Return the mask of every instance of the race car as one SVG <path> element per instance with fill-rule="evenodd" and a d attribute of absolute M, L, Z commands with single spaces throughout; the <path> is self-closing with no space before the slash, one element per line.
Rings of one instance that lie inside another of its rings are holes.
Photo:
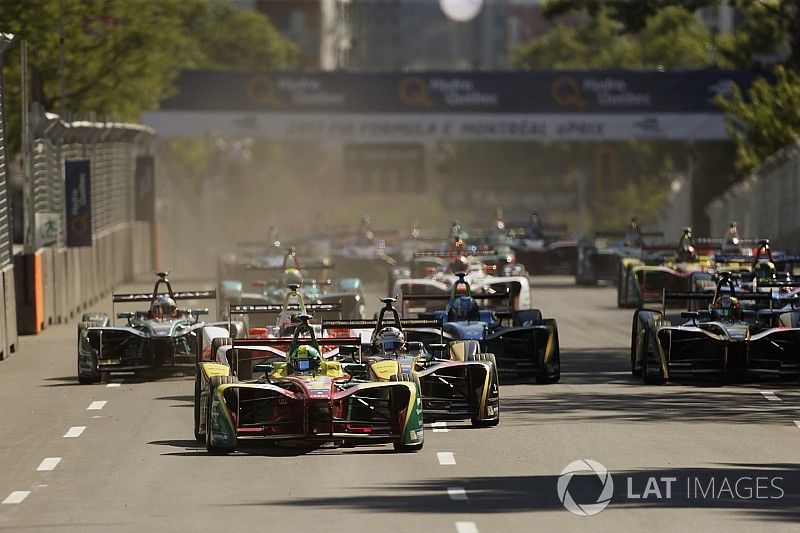
<path fill-rule="evenodd" d="M 258 439 L 274 442 L 313 444 L 329 442 L 347 445 L 389 443 L 399 452 L 413 452 L 421 449 L 424 442 L 422 404 L 416 384 L 408 381 L 367 382 L 354 379 L 344 369 L 339 361 L 324 358 L 320 353 L 323 346 L 357 345 L 360 339 L 346 338 L 316 338 L 312 327 L 308 325 L 309 315 L 303 315 L 291 338 L 233 340 L 231 345 L 219 347 L 212 362 L 199 362 L 195 383 L 195 437 L 204 440 L 209 454 L 232 453 L 243 439 Z"/>
<path fill-rule="evenodd" d="M 216 299 L 215 291 L 173 291 L 167 272 L 160 272 L 152 293 L 116 294 L 112 297 L 113 304 L 149 302 L 148 310 L 116 313 L 116 318 L 127 320 L 126 326 L 115 326 L 105 313 L 85 313 L 78 327 L 78 348 L 77 365 L 79 382 L 85 384 L 99 382 L 103 374 L 114 372 L 138 372 L 163 368 L 192 368 L 195 364 L 198 351 L 202 349 L 200 332 L 207 324 L 199 321 L 200 317 L 208 314 L 208 309 L 178 309 L 176 301 L 185 300 Z M 242 332 L 238 323 L 230 323 L 229 337 L 239 336 Z M 228 327 L 228 323 L 217 323 L 222 327 Z"/>
<path fill-rule="evenodd" d="M 280 266 L 250 266 L 246 269 L 249 275 L 244 277 L 251 280 L 251 284 L 257 291 L 245 291 L 245 281 L 229 280 L 221 280 L 222 310 L 231 305 L 281 305 L 287 285 L 295 285 L 309 303 L 322 304 L 341 304 L 343 316 L 350 318 L 362 318 L 366 311 L 362 286 L 360 278 L 344 278 L 335 283 L 330 277 L 333 269 L 333 264 L 320 263 L 300 264 L 295 248 L 290 248 L 284 256 Z M 253 274 L 260 276 L 265 272 L 280 273 L 280 278 L 267 280 L 262 279 L 254 280 Z"/>
<path fill-rule="evenodd" d="M 356 378 L 371 381 L 410 381 L 416 383 L 422 395 L 422 403 L 425 416 L 437 419 L 469 419 L 474 427 L 496 426 L 500 421 L 499 383 L 494 356 L 482 350 L 478 342 L 470 340 L 451 342 L 446 345 L 442 344 L 442 324 L 440 320 L 401 320 L 397 311 L 393 306 L 394 298 L 383 298 L 384 307 L 380 311 L 376 320 L 323 321 L 323 330 L 348 328 L 362 340 L 345 368 Z"/>
<path fill-rule="evenodd" d="M 631 339 L 631 370 L 633 375 L 641 375 L 645 383 L 659 384 L 681 377 L 714 377 L 727 379 L 748 378 L 764 376 L 797 378 L 800 374 L 800 308 L 796 307 L 797 298 L 792 298 L 775 307 L 776 299 L 772 294 L 764 292 L 743 292 L 735 282 L 735 273 L 721 273 L 713 293 L 683 292 L 663 292 L 662 310 L 640 309 L 634 312 Z M 706 308 L 698 311 L 686 311 L 681 314 L 682 322 L 674 324 L 666 318 L 666 301 L 671 300 L 689 301 L 698 299 L 710 302 Z"/>
<path fill-rule="evenodd" d="M 516 238 L 512 247 L 516 255 L 516 261 L 525 267 L 527 271 L 534 275 L 547 274 L 575 275 L 578 262 L 578 240 L 566 238 L 566 226 L 543 226 L 539 212 L 533 211 L 527 224 L 517 226 L 509 229 L 511 235 Z"/>
<path fill-rule="evenodd" d="M 510 293 L 513 309 L 526 309 L 530 307 L 530 281 L 524 270 L 512 270 L 500 273 L 492 266 L 485 263 L 486 251 L 470 252 L 465 251 L 456 254 L 433 252 L 425 252 L 417 254 L 417 259 L 429 261 L 428 266 L 422 273 L 411 269 L 397 270 L 390 279 L 389 294 L 398 295 L 402 293 L 449 294 L 452 287 L 459 279 L 458 272 L 465 272 L 465 278 L 473 287 L 477 287 L 484 291 Z M 424 311 L 424 308 L 414 310 L 417 312 Z"/>
<path fill-rule="evenodd" d="M 432 318 L 443 322 L 444 339 L 449 342 L 456 341 L 470 341 L 479 343 L 480 351 L 492 353 L 496 359 L 499 370 L 523 376 L 532 375 L 537 383 L 557 383 L 560 378 L 560 353 L 557 323 L 553 318 L 543 319 L 540 309 L 512 309 L 509 292 L 474 294 L 463 273 L 458 273 L 458 279 L 448 295 L 436 294 L 401 294 L 405 310 L 407 304 L 419 301 L 447 301 L 445 310 L 419 313 L 419 318 Z M 504 301 L 510 304 L 505 310 L 480 309 L 476 302 L 480 301 Z"/>
<path fill-rule="evenodd" d="M 598 232 L 592 242 L 581 242 L 578 249 L 578 263 L 575 277 L 577 285 L 592 285 L 605 284 L 618 285 L 620 281 L 621 265 L 625 259 L 641 260 L 646 255 L 665 249 L 663 242 L 664 234 L 659 232 L 642 232 L 638 220 L 634 217 L 624 233 Z"/>

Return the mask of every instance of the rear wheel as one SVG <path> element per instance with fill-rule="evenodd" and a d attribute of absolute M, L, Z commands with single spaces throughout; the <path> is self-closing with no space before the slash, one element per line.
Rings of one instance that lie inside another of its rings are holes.
<path fill-rule="evenodd" d="M 222 346 L 233 345 L 233 339 L 229 337 L 218 337 L 211 340 L 211 347 L 210 360 L 216 362 L 216 358 L 217 350 Z"/>
<path fill-rule="evenodd" d="M 197 442 L 204 442 L 205 436 L 200 433 L 200 421 L 201 411 L 200 407 L 201 395 L 201 385 L 202 373 L 199 367 L 197 367 L 195 375 L 194 404 L 194 435 Z"/>
<path fill-rule="evenodd" d="M 552 384 L 560 381 L 560 349 L 558 332 L 555 320 L 553 319 L 547 319 L 545 322 L 552 326 L 554 338 L 553 341 L 553 346 L 554 354 L 550 363 L 550 367 L 555 369 L 549 372 L 542 361 L 543 366 L 541 370 L 537 371 L 534 375 L 534 379 L 537 384 Z"/>
<path fill-rule="evenodd" d="M 223 384 L 233 383 L 237 383 L 238 379 L 234 376 L 213 376 L 210 381 L 206 412 L 206 426 L 205 439 L 207 451 L 211 454 L 227 454 L 235 451 L 235 447 L 219 446 L 212 443 L 212 412 L 213 398 L 218 387 Z"/>
<path fill-rule="evenodd" d="M 420 451 L 423 447 L 424 441 L 419 443 L 413 444 L 402 444 L 400 439 L 396 439 L 393 443 L 393 447 L 395 452 L 402 453 L 412 453 Z"/>
<path fill-rule="evenodd" d="M 665 383 L 665 380 L 659 367 L 651 360 L 650 354 L 646 353 L 643 359 L 642 370 L 642 375 L 644 384 L 655 385 L 661 385 Z"/>
<path fill-rule="evenodd" d="M 542 323 L 542 314 L 540 310 L 536 309 L 528 309 L 515 312 L 513 316 L 513 327 L 524 327 Z"/>
<path fill-rule="evenodd" d="M 97 363 L 97 359 L 93 353 L 90 357 L 91 365 L 93 369 L 89 375 L 85 375 L 81 374 L 80 363 L 80 358 L 81 340 L 82 330 L 79 326 L 78 331 L 78 341 L 77 345 L 78 351 L 78 362 L 77 366 L 78 380 L 79 384 L 93 384 L 99 382 L 101 379 L 101 375 Z"/>

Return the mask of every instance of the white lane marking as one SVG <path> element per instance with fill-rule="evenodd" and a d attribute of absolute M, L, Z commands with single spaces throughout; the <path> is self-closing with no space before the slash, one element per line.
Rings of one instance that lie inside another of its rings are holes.
<path fill-rule="evenodd" d="M 107 403 L 107 401 L 93 401 L 87 408 L 87 410 L 101 410 Z"/>
<path fill-rule="evenodd" d="M 58 465 L 61 460 L 61 457 L 52 457 L 48 458 L 45 458 L 36 469 L 38 471 L 52 471 Z"/>
<path fill-rule="evenodd" d="M 455 526 L 457 533 L 478 533 L 478 528 L 474 522 L 455 522 Z"/>
<path fill-rule="evenodd" d="M 440 465 L 455 465 L 456 463 L 453 452 L 438 452 L 437 455 L 438 461 Z"/>
<path fill-rule="evenodd" d="M 761 391 L 762 396 L 768 400 L 771 401 L 782 401 L 782 399 L 776 395 L 773 391 Z"/>
<path fill-rule="evenodd" d="M 117 388 L 121 386 L 121 383 L 111 382 L 113 383 L 109 383 L 105 386 L 108 388 Z"/>
<path fill-rule="evenodd" d="M 1 504 L 17 504 L 23 502 L 32 491 L 13 491 Z"/>
<path fill-rule="evenodd" d="M 464 501 L 468 500 L 468 498 L 465 489 L 462 487 L 447 487 L 447 493 L 451 500 Z"/>
<path fill-rule="evenodd" d="M 794 421 L 794 422 L 799 429 L 800 427 L 800 420 L 796 421 Z"/>
<path fill-rule="evenodd" d="M 80 436 L 86 428 L 86 426 L 78 426 L 74 427 L 71 427 L 66 434 L 63 435 L 63 437 L 68 438 L 75 438 Z"/>
<path fill-rule="evenodd" d="M 447 427 L 447 423 L 445 422 L 435 422 L 431 424 L 431 426 L 433 428 L 433 432 L 448 432 L 449 430 Z"/>

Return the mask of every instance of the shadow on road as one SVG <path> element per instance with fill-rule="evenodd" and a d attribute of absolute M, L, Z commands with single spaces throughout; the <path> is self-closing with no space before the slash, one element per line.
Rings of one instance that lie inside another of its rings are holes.
<path fill-rule="evenodd" d="M 613 495 L 607 512 L 622 508 L 720 509 L 741 512 L 743 518 L 791 522 L 800 519 L 800 466 L 793 464 L 721 464 L 716 467 L 679 469 L 651 469 L 640 471 L 611 472 Z M 431 480 L 387 486 L 376 486 L 373 496 L 309 498 L 243 503 L 237 505 L 287 506 L 361 510 L 380 512 L 451 513 L 460 505 L 472 514 L 491 514 L 564 510 L 557 491 L 558 475 L 519 475 L 521 476 L 475 477 L 459 478 L 459 484 L 464 487 L 469 497 L 469 501 L 442 503 L 442 498 L 431 494 L 444 495 L 453 484 L 453 479 Z M 596 503 L 602 489 L 600 478 L 594 474 L 577 474 L 568 482 L 567 491 L 577 504 Z M 649 482 L 658 485 L 658 493 L 650 492 L 647 498 L 642 497 Z M 666 482 L 662 478 L 674 478 L 667 499 Z M 629 498 L 629 489 L 631 494 L 640 498 Z"/>

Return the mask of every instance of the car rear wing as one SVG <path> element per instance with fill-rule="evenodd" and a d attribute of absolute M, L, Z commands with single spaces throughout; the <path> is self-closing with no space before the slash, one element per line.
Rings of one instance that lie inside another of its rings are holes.
<path fill-rule="evenodd" d="M 378 325 L 378 320 L 356 319 L 348 320 L 323 320 L 321 326 L 323 331 L 334 329 L 375 329 Z M 441 320 L 433 319 L 401 319 L 400 324 L 403 329 L 414 329 L 431 328 L 440 329 L 444 326 Z M 391 326 L 394 321 L 385 322 L 386 325 Z"/>
<path fill-rule="evenodd" d="M 265 265 L 249 264 L 244 268 L 247 270 L 274 271 L 283 271 L 289 268 L 296 268 L 291 265 Z M 299 270 L 303 271 L 314 270 L 323 270 L 334 269 L 334 263 L 314 262 L 312 263 L 304 263 L 300 265 Z"/>
<path fill-rule="evenodd" d="M 662 311 L 666 313 L 666 305 L 667 301 L 683 300 L 687 301 L 698 300 L 713 300 L 717 291 L 697 292 L 670 292 L 665 290 L 662 291 Z M 733 293 L 723 293 L 741 300 L 769 301 L 771 310 L 775 299 L 771 292 L 735 292 Z"/>
<path fill-rule="evenodd" d="M 276 304 L 264 304 L 262 305 L 229 305 L 229 314 L 236 314 L 240 315 L 253 314 L 280 314 L 283 310 L 294 311 L 302 311 L 301 307 L 295 303 L 287 306 Z M 333 303 L 331 304 L 305 304 L 304 307 L 307 312 L 342 312 L 342 307 L 341 303 Z"/>
<path fill-rule="evenodd" d="M 446 258 L 444 259 L 453 258 L 459 256 L 465 256 L 469 257 L 493 255 L 497 255 L 497 251 L 492 249 L 485 250 L 476 250 L 472 251 L 466 250 L 461 250 L 449 252 L 422 251 L 413 253 L 413 258 L 424 258 L 428 257 L 439 258 Z"/>
<path fill-rule="evenodd" d="M 171 297 L 176 300 L 188 300 L 211 299 L 216 299 L 216 290 L 208 290 L 204 291 L 176 291 L 172 293 L 162 293 L 155 295 L 157 297 Z M 154 293 L 126 293 L 122 294 L 114 294 L 112 297 L 112 303 L 125 303 L 150 302 L 154 299 Z"/>
<path fill-rule="evenodd" d="M 401 299 L 405 301 L 446 300 L 450 300 L 452 296 L 448 291 L 448 293 L 434 294 L 401 294 Z M 472 298 L 476 300 L 495 300 L 510 299 L 510 290 L 502 293 L 476 294 L 471 295 Z"/>

